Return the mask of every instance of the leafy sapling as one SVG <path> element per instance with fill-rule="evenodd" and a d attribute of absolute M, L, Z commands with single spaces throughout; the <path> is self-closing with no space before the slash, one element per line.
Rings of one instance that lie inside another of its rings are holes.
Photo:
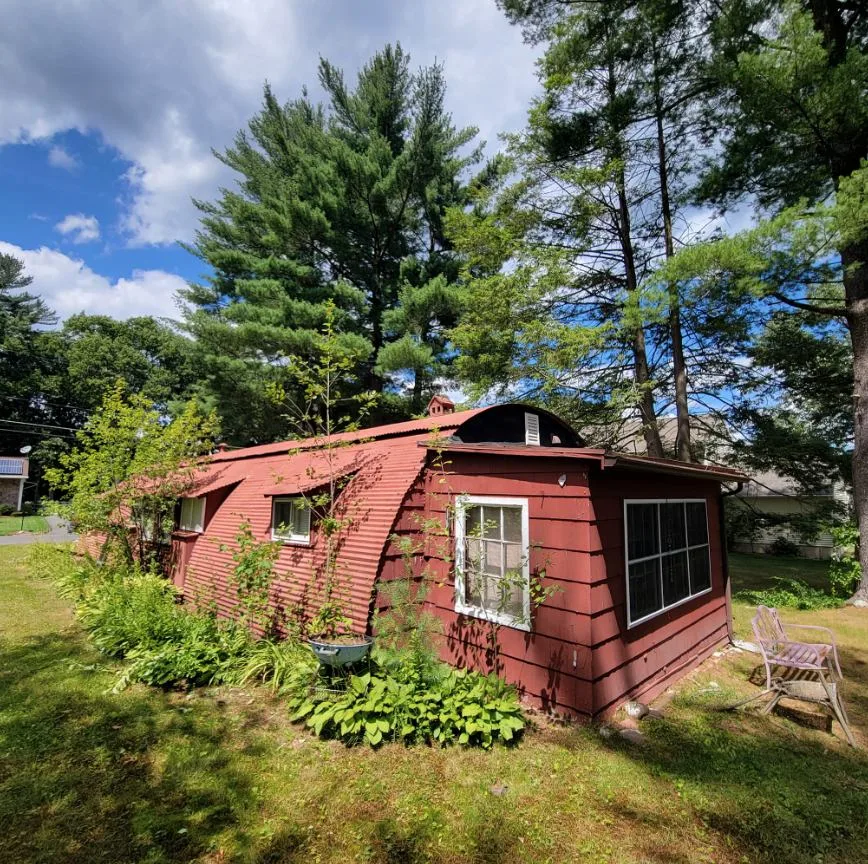
<path fill-rule="evenodd" d="M 321 333 L 314 338 L 310 361 L 294 354 L 286 360 L 296 387 L 294 396 L 275 386 L 270 391 L 271 400 L 280 405 L 299 436 L 314 440 L 320 467 L 309 467 L 305 485 L 309 488 L 298 496 L 298 505 L 309 510 L 311 531 L 315 525 L 324 543 L 324 555 L 314 574 L 311 594 L 319 606 L 306 623 L 309 634 L 334 640 L 350 634 L 352 623 L 345 610 L 348 589 L 339 558 L 342 539 L 354 521 L 355 514 L 341 505 L 340 496 L 351 477 L 340 465 L 338 451 L 348 443 L 337 434 L 356 431 L 376 402 L 377 394 L 364 389 L 358 375 L 360 357 L 353 341 L 347 342 L 340 334 L 337 306 L 328 301 Z"/>

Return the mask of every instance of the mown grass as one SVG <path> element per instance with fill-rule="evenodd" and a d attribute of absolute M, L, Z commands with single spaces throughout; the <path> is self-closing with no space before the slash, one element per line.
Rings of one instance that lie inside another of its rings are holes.
<path fill-rule="evenodd" d="M 392 745 L 373 750 L 320 741 L 288 722 L 285 708 L 262 689 L 211 689 L 186 694 L 139 687 L 110 696 L 115 666 L 94 652 L 49 584 L 28 578 L 24 548 L 0 548 L 0 859 L 5 862 L 428 862 L 806 862 L 854 862 L 866 859 L 864 839 L 868 834 L 868 761 L 834 737 L 786 718 L 716 712 L 712 708 L 755 688 L 748 681 L 756 658 L 740 653 L 721 655 L 681 687 L 662 720 L 646 721 L 644 746 L 601 737 L 594 727 L 542 725 L 515 748 L 497 747 L 491 752 Z M 789 616 L 832 621 L 840 637 L 850 680 L 846 692 L 855 724 L 868 723 L 868 639 L 865 613 L 851 609 Z M 736 622 L 742 631 L 749 609 L 736 608 Z"/>
<path fill-rule="evenodd" d="M 799 580 L 816 589 L 828 591 L 829 587 L 828 575 L 829 571 L 829 562 L 792 557 L 750 554 L 729 553 L 729 567 L 733 593 L 748 590 L 765 590 L 775 587 L 776 579 Z"/>
<path fill-rule="evenodd" d="M 6 536 L 23 531 L 35 533 L 46 533 L 49 529 L 49 525 L 47 521 L 43 516 L 37 515 L 23 517 L 5 516 L 0 517 L 0 536 Z"/>

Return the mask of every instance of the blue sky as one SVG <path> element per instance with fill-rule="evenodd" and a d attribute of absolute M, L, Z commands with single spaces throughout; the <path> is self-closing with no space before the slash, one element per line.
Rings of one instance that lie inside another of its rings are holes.
<path fill-rule="evenodd" d="M 450 108 L 458 125 L 475 124 L 493 151 L 498 133 L 519 128 L 536 87 L 533 51 L 507 23 L 492 0 L 290 0 L 133 0 L 120 4 L 114 0 L 6 0 L 0 44 L 0 251 L 20 256 L 34 279 L 33 288 L 64 318 L 81 310 L 123 318 L 142 313 L 177 317 L 176 291 L 203 272 L 203 264 L 178 247 L 177 241 L 191 239 L 197 221 L 190 197 L 210 199 L 233 178 L 209 152 L 226 146 L 259 106 L 263 82 L 269 80 L 281 100 L 295 97 L 306 83 L 314 94 L 317 58 L 324 55 L 351 74 L 386 41 L 400 41 L 418 66 L 438 60 L 445 64 Z"/>

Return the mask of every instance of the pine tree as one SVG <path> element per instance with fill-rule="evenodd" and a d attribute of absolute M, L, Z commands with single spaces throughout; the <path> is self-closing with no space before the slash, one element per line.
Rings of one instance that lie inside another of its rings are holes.
<path fill-rule="evenodd" d="M 528 132 L 510 148 L 515 170 L 524 178 L 490 206 L 489 215 L 503 228 L 509 199 L 531 219 L 514 234 L 512 250 L 502 234 L 497 241 L 507 248 L 501 262 L 510 272 L 504 282 L 520 280 L 523 272 L 514 268 L 515 254 L 526 255 L 527 283 L 537 276 L 534 293 L 516 288 L 517 307 L 504 307 L 505 292 L 489 307 L 491 288 L 476 281 L 476 290 L 489 293 L 473 305 L 504 310 L 504 321 L 469 310 L 457 332 L 466 353 L 479 353 L 459 363 L 478 385 L 506 380 L 508 316 L 521 309 L 512 354 L 520 367 L 514 376 L 526 387 L 545 366 L 539 358 L 576 364 L 574 369 L 554 366 L 545 397 L 550 400 L 563 397 L 568 378 L 598 406 L 608 403 L 613 417 L 621 413 L 630 388 L 641 419 L 648 453 L 663 454 L 655 417 L 673 400 L 678 418 L 677 456 L 693 459 L 690 437 L 688 367 L 697 365 L 696 379 L 707 379 L 707 365 L 721 366 L 719 351 L 708 351 L 702 325 L 705 311 L 695 295 L 686 309 L 681 286 L 671 281 L 660 298 L 653 276 L 660 260 L 674 256 L 680 237 L 675 224 L 687 202 L 697 142 L 698 107 L 709 88 L 701 72 L 703 30 L 696 18 L 698 3 L 658 0 L 560 3 L 556 0 L 504 0 L 501 6 L 531 41 L 547 43 L 540 67 L 545 96 L 532 108 Z M 540 334 L 543 343 L 534 350 L 527 341 L 535 313 L 556 320 Z M 480 341 L 480 328 L 498 328 L 500 368 L 492 364 L 494 346 Z M 481 225 L 455 219 L 463 244 Z M 530 242 L 526 252 L 517 253 L 518 237 Z M 540 299 L 535 309 L 526 302 L 531 295 Z M 492 242 L 481 233 L 477 242 Z M 743 340 L 743 328 L 732 347 Z"/>
<path fill-rule="evenodd" d="M 868 151 L 868 11 L 864 4 L 825 0 L 786 2 L 732 0 L 720 4 L 714 23 L 714 67 L 723 97 L 709 114 L 709 135 L 722 145 L 719 159 L 710 160 L 701 191 L 706 200 L 726 204 L 754 199 L 764 210 L 789 214 L 780 221 L 785 241 L 790 241 L 792 262 L 798 265 L 810 239 L 815 239 L 816 266 L 803 268 L 803 278 L 779 279 L 779 273 L 765 274 L 757 291 L 771 302 L 816 315 L 839 317 L 846 322 L 853 351 L 853 483 L 854 503 L 862 541 L 860 549 L 863 578 L 857 597 L 868 604 L 868 415 L 868 297 L 868 172 L 864 166 Z M 838 272 L 830 275 L 829 255 L 836 251 Z M 833 287 L 839 279 L 841 294 Z"/>
<path fill-rule="evenodd" d="M 50 409 L 39 397 L 44 391 L 44 380 L 57 370 L 56 356 L 49 349 L 50 337 L 46 337 L 41 328 L 55 323 L 56 317 L 43 300 L 25 290 L 32 284 L 32 277 L 26 274 L 23 262 L 12 256 L 0 253 L 0 417 L 7 422 L 0 424 L 0 452 L 17 452 L 23 444 L 39 439 L 46 430 L 29 425 L 41 422 L 51 422 Z"/>
<path fill-rule="evenodd" d="M 319 81 L 327 97 L 325 105 L 315 105 L 306 94 L 283 106 L 266 86 L 263 109 L 219 158 L 239 175 L 239 191 L 224 190 L 217 203 L 197 202 L 203 221 L 192 250 L 213 268 L 215 274 L 206 284 L 192 285 L 185 295 L 190 307 L 186 323 L 200 345 L 200 360 L 209 377 L 206 390 L 215 396 L 233 440 L 265 440 L 285 434 L 280 410 L 263 399 L 269 383 L 288 392 L 293 388 L 284 371 L 286 356 L 308 357 L 324 321 L 326 300 L 335 303 L 335 330 L 362 370 L 364 386 L 383 393 L 381 414 L 415 412 L 450 360 L 443 333 L 454 319 L 456 304 L 454 258 L 442 228 L 444 209 L 465 199 L 461 175 L 477 153 L 461 154 L 476 130 L 456 130 L 444 106 L 445 84 L 441 67 L 436 65 L 411 73 L 408 57 L 399 46 L 386 46 L 360 71 L 355 88 L 348 87 L 342 72 L 326 60 L 320 62 Z"/>

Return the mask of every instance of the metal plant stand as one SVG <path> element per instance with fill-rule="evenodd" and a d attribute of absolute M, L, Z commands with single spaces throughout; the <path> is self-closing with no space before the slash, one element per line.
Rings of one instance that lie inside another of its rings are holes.
<path fill-rule="evenodd" d="M 315 680 L 311 683 L 309 691 L 310 698 L 314 701 L 321 701 L 334 700 L 346 693 L 349 679 L 352 675 L 359 675 L 360 667 L 364 668 L 363 664 L 367 664 L 367 672 L 371 673 L 371 664 L 370 653 L 361 660 L 355 663 L 336 666 L 320 663 Z"/>

